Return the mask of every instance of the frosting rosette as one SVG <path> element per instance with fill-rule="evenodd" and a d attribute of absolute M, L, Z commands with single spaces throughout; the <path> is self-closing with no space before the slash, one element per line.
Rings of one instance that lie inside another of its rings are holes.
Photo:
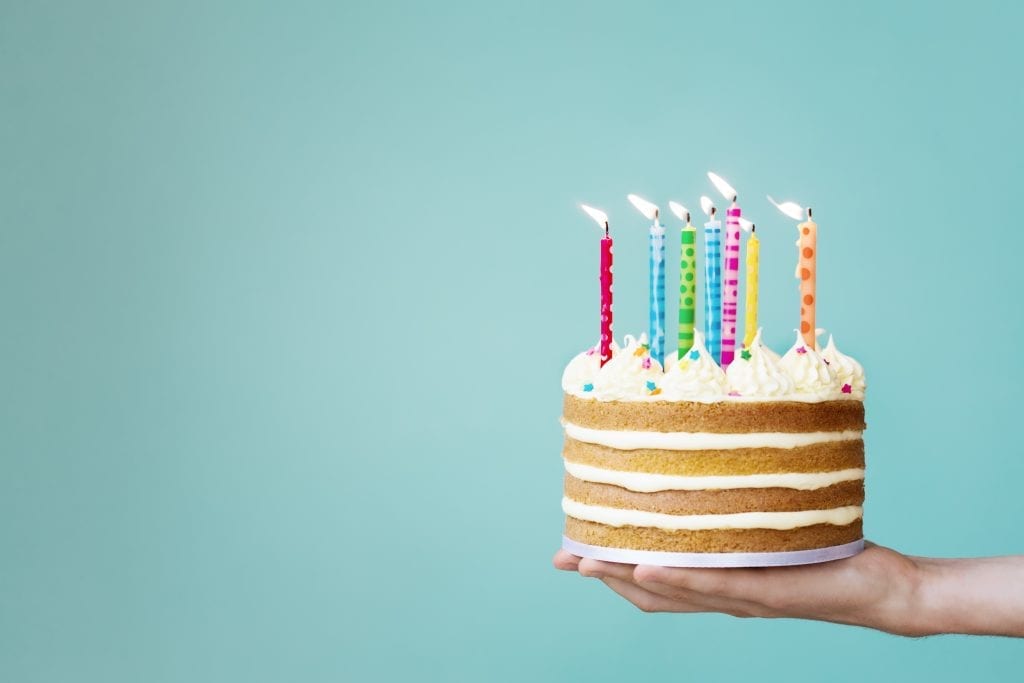
<path fill-rule="evenodd" d="M 839 352 L 834 343 L 834 338 L 831 334 L 827 345 L 821 352 L 822 358 L 828 363 L 831 370 L 835 373 L 842 394 L 860 400 L 864 399 L 866 384 L 863 368 L 856 360 Z"/>
<path fill-rule="evenodd" d="M 759 329 L 749 349 L 744 349 L 736 359 L 730 364 L 726 373 L 731 396 L 734 392 L 741 397 L 758 398 L 778 398 L 794 393 L 795 382 L 782 367 L 776 355 L 765 348 L 761 340 L 761 330 Z"/>
<path fill-rule="evenodd" d="M 779 362 L 793 380 L 796 393 L 818 395 L 824 397 L 838 393 L 839 388 L 836 375 L 831 369 L 829 365 L 815 349 L 807 345 L 801 334 L 797 331 L 795 344 L 784 355 Z"/>
<path fill-rule="evenodd" d="M 692 347 L 678 361 L 670 363 L 661 384 L 664 400 L 685 400 L 701 402 L 712 402 L 725 397 L 728 385 L 725 373 L 708 352 L 700 333 L 695 332 Z"/>
<path fill-rule="evenodd" d="M 624 338 L 624 345 L 621 351 L 616 354 L 598 370 L 593 379 L 592 396 L 598 400 L 613 401 L 641 400 L 662 393 L 659 384 L 663 376 L 661 364 L 650 356 L 646 333 L 638 339 L 628 335 Z"/>
<path fill-rule="evenodd" d="M 564 392 L 582 398 L 592 396 L 593 380 L 600 369 L 600 352 L 598 347 L 594 346 L 574 357 L 565 368 L 562 377 L 562 388 Z M 610 347 L 613 358 L 618 351 L 618 347 L 613 340 Z"/>

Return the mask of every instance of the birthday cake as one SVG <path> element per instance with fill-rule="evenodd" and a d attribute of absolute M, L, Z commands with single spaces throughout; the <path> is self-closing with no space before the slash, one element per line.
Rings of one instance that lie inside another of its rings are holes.
<path fill-rule="evenodd" d="M 862 537 L 862 505 L 864 498 L 864 373 L 859 363 L 839 352 L 832 338 L 820 351 L 808 346 L 801 336 L 781 358 L 760 343 L 760 335 L 723 371 L 708 352 L 699 333 L 682 359 L 669 361 L 667 373 L 651 356 L 646 337 L 626 339 L 602 368 L 597 347 L 576 356 L 563 374 L 564 486 L 565 536 L 570 550 L 594 556 L 586 547 L 681 553 L 780 553 L 841 547 L 853 550 Z"/>
<path fill-rule="evenodd" d="M 721 226 L 711 200 L 701 198 L 709 220 L 704 227 L 704 336 L 695 330 L 696 268 L 696 232 L 684 207 L 672 203 L 673 212 L 686 222 L 681 239 L 679 351 L 664 354 L 664 230 L 656 206 L 631 194 L 630 201 L 653 223 L 650 233 L 650 335 L 626 336 L 620 348 L 611 335 L 611 239 L 605 213 L 584 207 L 603 229 L 601 257 L 601 338 L 598 345 L 574 357 L 563 372 L 564 548 L 576 555 L 614 561 L 683 566 L 761 566 L 819 562 L 850 556 L 863 549 L 865 378 L 861 365 L 838 350 L 832 336 L 822 349 L 815 326 L 817 226 L 797 204 L 771 202 L 787 215 L 800 219 L 796 277 L 799 281 L 800 323 L 793 346 L 780 357 L 763 343 L 757 321 L 758 244 L 752 225 L 743 225 L 733 190 L 712 173 L 708 175 L 731 200 L 722 255 L 720 248 Z M 752 233 L 747 246 L 746 333 L 741 344 L 736 338 L 741 225 Z"/>

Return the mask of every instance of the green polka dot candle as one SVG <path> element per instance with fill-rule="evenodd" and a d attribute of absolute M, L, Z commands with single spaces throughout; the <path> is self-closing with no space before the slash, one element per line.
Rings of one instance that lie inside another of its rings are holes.
<path fill-rule="evenodd" d="M 670 202 L 670 207 L 674 214 L 686 223 L 681 232 L 680 271 L 680 285 L 678 325 L 678 346 L 677 357 L 681 359 L 685 353 L 689 351 L 693 343 L 694 335 L 696 291 L 696 228 L 690 224 L 690 214 L 686 208 L 675 202 Z"/>

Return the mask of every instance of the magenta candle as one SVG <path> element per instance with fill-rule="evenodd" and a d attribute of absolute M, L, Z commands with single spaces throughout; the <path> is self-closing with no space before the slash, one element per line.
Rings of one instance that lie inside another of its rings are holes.
<path fill-rule="evenodd" d="M 601 298 L 600 302 L 601 324 L 600 349 L 600 363 L 602 367 L 611 357 L 611 346 L 613 337 L 612 326 L 612 283 L 613 241 L 608 232 L 607 222 L 605 228 L 605 237 L 601 239 L 600 262 L 600 280 Z"/>
<path fill-rule="evenodd" d="M 723 285 L 722 314 L 722 340 L 721 365 L 724 370 L 733 361 L 735 353 L 738 303 L 738 288 L 740 249 L 740 222 L 741 210 L 734 200 L 732 205 L 727 211 Z"/>

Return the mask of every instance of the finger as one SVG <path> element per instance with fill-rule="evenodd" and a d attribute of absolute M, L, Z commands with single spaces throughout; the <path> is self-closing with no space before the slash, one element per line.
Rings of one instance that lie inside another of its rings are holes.
<path fill-rule="evenodd" d="M 578 556 L 573 555 L 564 549 L 559 549 L 554 556 L 552 561 L 554 568 L 565 571 L 576 571 L 580 560 Z"/>
<path fill-rule="evenodd" d="M 588 558 L 582 558 L 579 562 L 578 569 L 579 573 L 584 576 L 596 578 L 607 578 L 609 577 L 624 581 L 632 581 L 635 565 L 609 562 Z"/>
<path fill-rule="evenodd" d="M 651 613 L 656 612 L 673 612 L 678 613 L 697 612 L 702 611 L 681 601 L 673 600 L 649 591 L 631 582 L 611 577 L 601 579 L 609 588 L 630 602 L 642 611 Z"/>

